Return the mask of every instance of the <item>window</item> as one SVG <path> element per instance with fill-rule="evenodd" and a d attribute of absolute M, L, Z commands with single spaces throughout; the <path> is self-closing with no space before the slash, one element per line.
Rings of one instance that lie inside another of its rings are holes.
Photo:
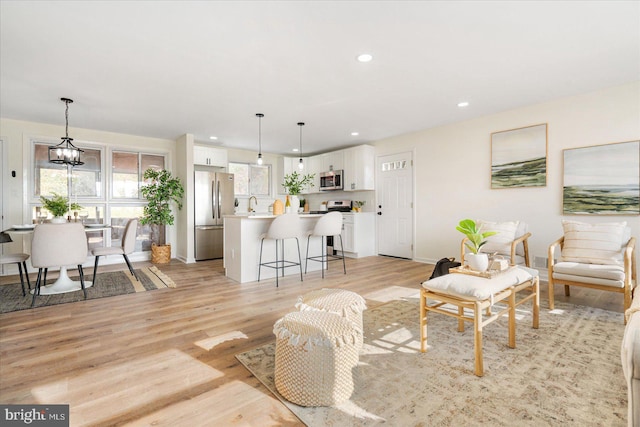
<path fill-rule="evenodd" d="M 164 169 L 166 164 L 164 155 L 112 150 L 109 156 L 106 147 L 92 148 L 80 147 L 85 151 L 82 155 L 83 165 L 72 167 L 49 163 L 48 158 L 48 148 L 53 143 L 33 141 L 33 176 L 32 199 L 30 205 L 33 219 L 42 222 L 50 218 L 50 213 L 43 209 L 39 196 L 51 196 L 53 192 L 70 198 L 71 202 L 76 202 L 83 207 L 77 212 L 70 213 L 72 220 L 81 221 L 88 224 L 103 223 L 111 225 L 111 229 L 107 231 L 91 231 L 87 232 L 89 250 L 97 247 L 117 245 L 121 243 L 124 226 L 129 218 L 141 217 L 146 203 L 139 191 L 142 184 L 144 171 L 149 168 Z M 149 251 L 151 244 L 151 227 L 139 225 L 137 230 L 136 251 Z M 103 163 L 110 172 L 106 175 L 107 179 L 103 180 Z"/>
<path fill-rule="evenodd" d="M 102 196 L 102 150 L 83 148 L 84 152 L 82 158 L 85 164 L 68 169 L 66 165 L 53 164 L 48 162 L 48 148 L 50 144 L 40 143 L 34 143 L 34 197 L 49 196 L 55 193 L 65 196 L 86 197 L 98 198 Z"/>
<path fill-rule="evenodd" d="M 234 163 L 230 162 L 228 166 L 229 172 L 234 174 L 235 192 L 235 196 L 271 196 L 271 165 L 259 165 L 243 163 Z"/>
<path fill-rule="evenodd" d="M 125 152 L 113 151 L 112 156 L 112 197 L 118 199 L 122 198 L 127 199 L 136 199 L 140 198 L 140 187 L 143 181 L 142 177 L 146 169 L 151 168 L 158 170 L 164 169 L 164 156 L 137 153 L 135 152 Z"/>

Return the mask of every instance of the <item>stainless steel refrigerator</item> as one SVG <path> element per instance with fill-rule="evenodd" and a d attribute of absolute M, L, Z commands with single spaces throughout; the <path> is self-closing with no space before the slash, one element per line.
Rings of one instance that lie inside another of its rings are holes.
<path fill-rule="evenodd" d="M 234 215 L 234 174 L 198 170 L 194 173 L 195 191 L 195 260 L 202 260 L 223 258 L 223 215 Z"/>

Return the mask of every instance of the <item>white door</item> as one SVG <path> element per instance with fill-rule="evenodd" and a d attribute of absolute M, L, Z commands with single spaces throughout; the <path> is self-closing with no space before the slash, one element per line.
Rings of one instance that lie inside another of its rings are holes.
<path fill-rule="evenodd" d="M 378 157 L 376 164 L 377 169 L 376 178 L 377 198 L 376 209 L 377 214 L 378 254 L 383 255 L 413 259 L 413 188 L 412 153 L 407 152 Z"/>

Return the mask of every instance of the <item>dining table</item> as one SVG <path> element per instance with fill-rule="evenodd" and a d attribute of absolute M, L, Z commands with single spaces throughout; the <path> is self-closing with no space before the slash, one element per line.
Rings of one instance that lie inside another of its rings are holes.
<path fill-rule="evenodd" d="M 52 283 L 45 286 L 41 286 L 39 295 L 51 295 L 79 291 L 83 289 L 79 280 L 72 280 L 69 276 L 67 270 L 69 266 L 60 266 L 59 275 L 57 279 Z M 26 224 L 24 225 L 14 225 L 10 228 L 3 231 L 11 235 L 21 236 L 32 235 L 37 224 Z M 111 229 L 111 225 L 101 224 L 85 224 L 84 228 L 87 233 L 92 232 L 103 231 Z M 94 284 L 90 281 L 84 280 L 84 287 L 88 288 Z M 32 295 L 35 289 L 32 289 L 30 292 Z"/>

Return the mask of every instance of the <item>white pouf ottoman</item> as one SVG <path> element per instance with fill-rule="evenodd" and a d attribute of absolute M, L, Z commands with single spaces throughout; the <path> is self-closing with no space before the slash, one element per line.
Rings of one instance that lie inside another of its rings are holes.
<path fill-rule="evenodd" d="M 316 310 L 330 312 L 337 314 L 354 323 L 357 329 L 363 333 L 363 325 L 362 314 L 366 308 L 366 301 L 361 296 L 354 292 L 340 289 L 331 289 L 326 288 L 309 292 L 303 296 L 299 297 L 295 307 L 300 311 Z M 362 348 L 362 341 L 359 341 L 359 348 Z"/>
<path fill-rule="evenodd" d="M 333 313 L 320 311 L 290 312 L 274 324 L 274 332 L 276 336 L 275 373 L 274 377 L 276 389 L 285 398 L 291 402 L 301 406 L 329 406 L 343 402 L 352 395 L 354 388 L 352 370 L 358 363 L 358 342 L 362 342 L 362 332 L 356 329 L 352 322 Z"/>

